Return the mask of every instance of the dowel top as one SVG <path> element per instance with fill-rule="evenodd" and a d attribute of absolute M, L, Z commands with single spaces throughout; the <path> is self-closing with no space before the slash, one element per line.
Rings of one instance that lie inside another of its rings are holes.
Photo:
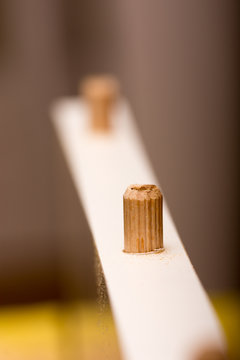
<path fill-rule="evenodd" d="M 117 80 L 114 76 L 105 74 L 107 75 L 94 75 L 86 77 L 81 84 L 81 89 L 83 94 L 87 99 L 92 100 L 107 100 L 111 101 L 115 99 L 117 96 L 119 92 L 119 84 Z"/>
<path fill-rule="evenodd" d="M 154 199 L 153 200 L 163 197 L 159 189 L 156 185 L 148 184 L 141 185 L 135 184 L 132 185 L 128 186 L 124 194 L 124 199 L 137 200 L 141 201 Z"/>

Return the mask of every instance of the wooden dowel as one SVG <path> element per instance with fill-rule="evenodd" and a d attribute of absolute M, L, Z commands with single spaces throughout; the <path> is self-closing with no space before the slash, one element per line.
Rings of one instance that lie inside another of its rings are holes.
<path fill-rule="evenodd" d="M 104 132 L 109 131 L 111 127 L 111 123 L 110 119 L 111 115 L 111 111 L 119 92 L 119 86 L 118 82 L 116 78 L 110 75 L 100 75 L 96 76 L 90 76 L 85 79 L 80 85 L 80 89 L 84 97 L 88 104 L 90 112 L 90 122 L 92 131 L 97 131 Z"/>
<path fill-rule="evenodd" d="M 163 236 L 162 213 L 162 202 L 163 198 L 159 188 L 155 185 L 130 185 L 125 192 L 123 197 L 124 201 L 124 251 L 130 253 L 145 253 L 163 249 Z"/>

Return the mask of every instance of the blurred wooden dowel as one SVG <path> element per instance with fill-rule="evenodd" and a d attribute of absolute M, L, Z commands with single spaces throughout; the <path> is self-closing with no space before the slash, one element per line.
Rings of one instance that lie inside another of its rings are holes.
<path fill-rule="evenodd" d="M 104 132 L 109 131 L 111 127 L 111 114 L 113 106 L 116 100 L 119 93 L 119 84 L 117 80 L 114 76 L 110 75 L 98 75 L 94 76 L 90 76 L 84 79 L 80 86 L 80 91 L 87 103 L 89 107 L 91 128 L 93 131 Z"/>

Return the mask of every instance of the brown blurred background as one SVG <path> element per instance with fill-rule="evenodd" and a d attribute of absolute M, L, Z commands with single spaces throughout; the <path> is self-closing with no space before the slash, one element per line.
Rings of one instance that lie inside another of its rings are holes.
<path fill-rule="evenodd" d="M 8 303 L 61 298 L 87 297 L 95 294 L 95 285 L 93 265 L 93 249 L 90 233 L 48 115 L 48 109 L 53 100 L 61 96 L 76 94 L 78 82 L 84 75 L 94 72 L 111 72 L 118 76 L 122 85 L 123 92 L 130 100 L 145 143 L 181 237 L 204 286 L 211 291 L 235 289 L 239 286 L 239 252 L 237 227 L 238 201 L 237 154 L 237 19 L 237 1 L 223 0 L 204 1 L 104 0 L 0 0 L 0 247 L 0 303 Z"/>

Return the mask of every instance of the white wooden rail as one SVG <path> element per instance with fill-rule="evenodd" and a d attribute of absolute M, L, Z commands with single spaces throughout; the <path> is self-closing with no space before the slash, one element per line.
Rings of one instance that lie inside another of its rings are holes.
<path fill-rule="evenodd" d="M 123 253 L 123 217 L 122 196 L 127 186 L 134 183 L 159 184 L 153 172 L 135 125 L 129 106 L 125 100 L 120 100 L 113 114 L 113 129 L 109 134 L 99 135 L 91 133 L 88 124 L 88 110 L 78 98 L 66 98 L 58 101 L 52 108 L 51 115 L 78 194 L 82 201 L 98 252 L 101 260 L 124 360 L 193 360 L 200 349 L 210 346 L 225 350 L 225 339 L 214 311 L 184 249 L 166 204 L 164 201 L 163 218 L 164 243 L 165 251 L 159 254 L 135 255 Z"/>

